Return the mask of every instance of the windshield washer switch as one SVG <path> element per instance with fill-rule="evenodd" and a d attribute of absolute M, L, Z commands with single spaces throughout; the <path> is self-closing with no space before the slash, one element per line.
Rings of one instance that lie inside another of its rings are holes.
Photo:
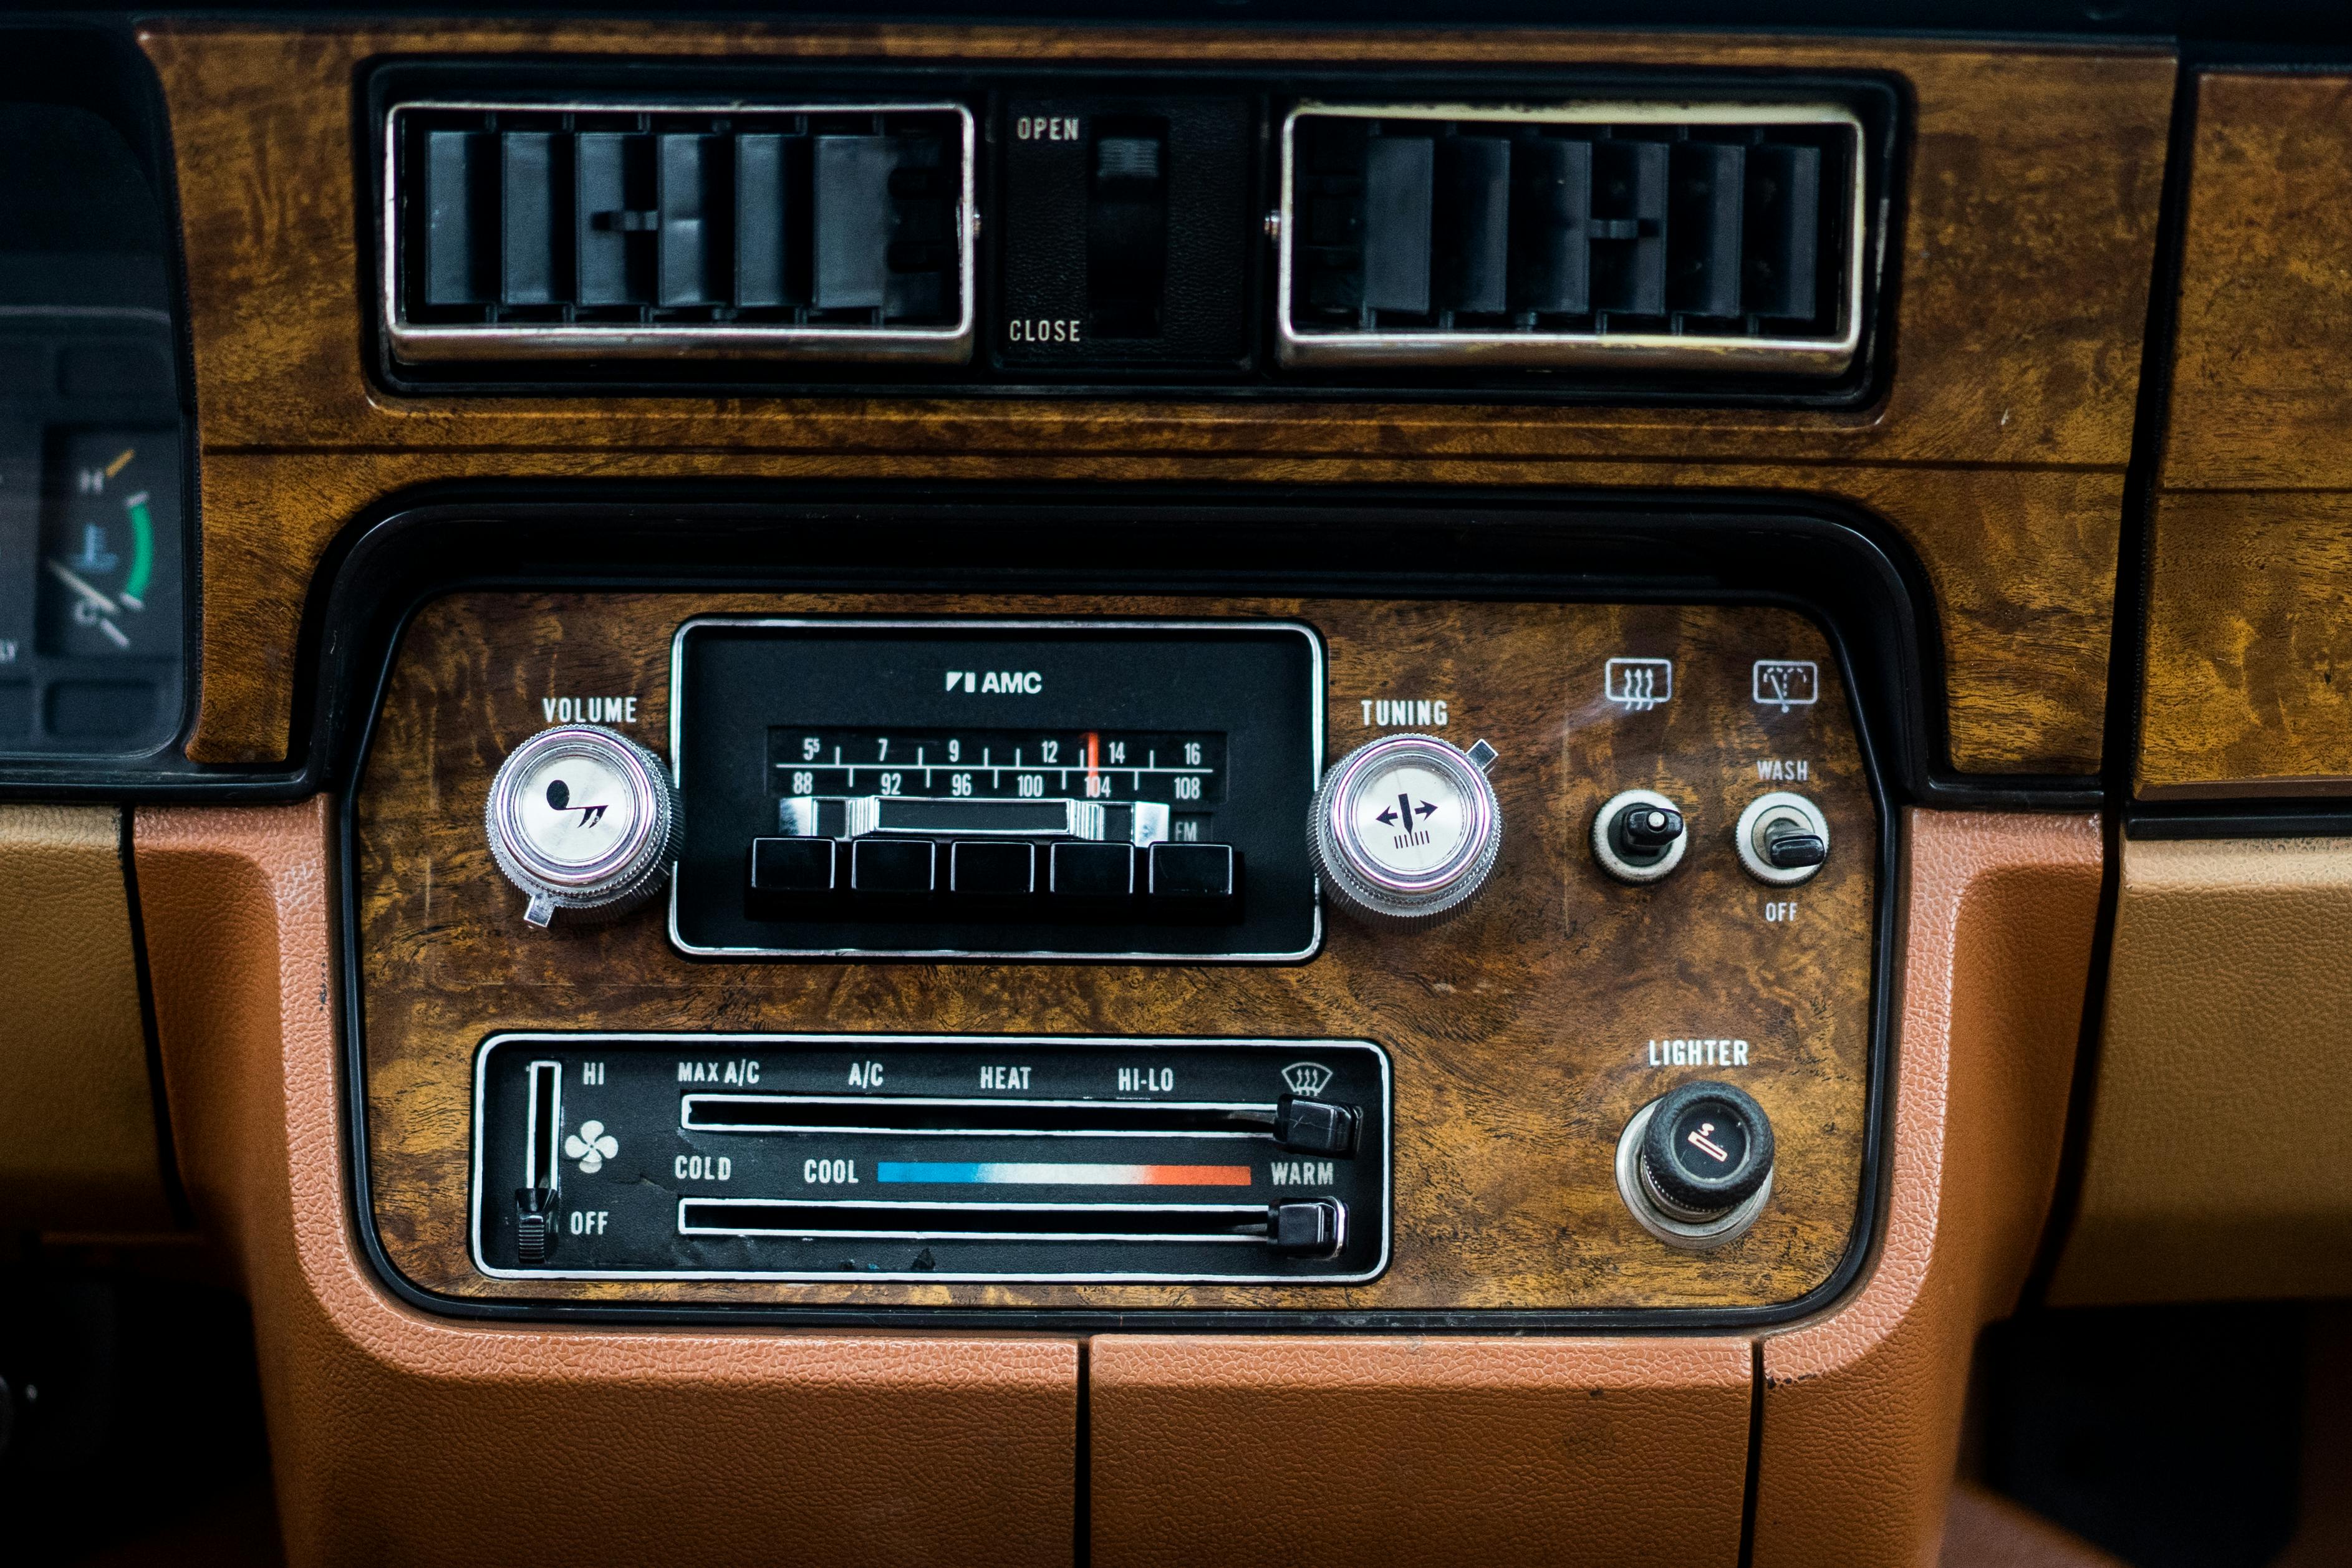
<path fill-rule="evenodd" d="M 1282 1147 L 1307 1153 L 1345 1155 L 1353 1149 L 1356 1133 L 1356 1117 L 1352 1107 L 1285 1093 L 1277 1103 L 1274 1136 Z"/>
<path fill-rule="evenodd" d="M 1758 881 L 1771 886 L 1793 886 L 1812 879 L 1826 862 L 1831 848 L 1831 831 L 1825 816 L 1811 800 L 1793 792 L 1777 791 L 1756 798 L 1743 811 L 1735 829 L 1735 845 L 1744 869 Z"/>

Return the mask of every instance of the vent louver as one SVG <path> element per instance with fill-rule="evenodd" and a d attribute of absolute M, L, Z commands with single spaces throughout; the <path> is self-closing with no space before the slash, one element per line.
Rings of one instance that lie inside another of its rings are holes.
<path fill-rule="evenodd" d="M 1286 364 L 1699 365 L 1833 374 L 1851 364 L 1860 340 L 1864 214 L 1859 119 L 1841 105 L 1599 103 L 1549 109 L 1301 105 L 1285 121 L 1278 327 Z"/>
<path fill-rule="evenodd" d="M 961 105 L 677 106 L 417 103 L 391 110 L 383 239 L 386 317 L 395 354 L 408 360 L 701 354 L 962 362 L 971 352 L 972 121 Z"/>

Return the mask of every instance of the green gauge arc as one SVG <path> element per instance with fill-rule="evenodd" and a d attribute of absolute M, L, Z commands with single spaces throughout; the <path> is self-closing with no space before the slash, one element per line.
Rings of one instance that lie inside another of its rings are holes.
<path fill-rule="evenodd" d="M 131 531 L 132 553 L 128 573 L 121 591 L 124 599 L 134 602 L 144 600 L 152 572 L 154 549 L 153 530 L 147 492 L 142 491 L 126 500 L 125 508 Z"/>

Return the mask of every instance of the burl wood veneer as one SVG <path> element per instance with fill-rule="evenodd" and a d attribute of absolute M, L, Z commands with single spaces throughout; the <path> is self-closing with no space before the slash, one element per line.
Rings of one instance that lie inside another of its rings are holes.
<path fill-rule="evenodd" d="M 1855 38 L 1664 37 L 1565 32 L 1308 33 L 866 26 L 798 28 L 491 23 L 295 28 L 169 22 L 142 33 L 170 103 L 186 242 L 204 464 L 205 663 L 192 756 L 213 761 L 265 761 L 285 755 L 294 692 L 293 632 L 321 553 L 356 513 L 418 483 L 491 477 L 974 478 L 1686 486 L 1829 495 L 1875 510 L 1918 552 L 1936 593 L 1948 667 L 1952 760 L 1964 770 L 2090 772 L 2098 762 L 2117 533 L 2174 72 L 2166 51 Z M 371 386 L 366 367 L 368 223 L 352 145 L 357 83 L 371 60 L 521 53 L 968 63 L 1003 70 L 1040 64 L 1543 68 L 1588 65 L 1892 74 L 1909 98 L 1888 271 L 1894 281 L 1891 385 L 1877 405 L 1854 411 L 998 399 L 404 397 Z"/>
<path fill-rule="evenodd" d="M 394 1268 L 425 1289 L 461 1297 L 937 1305 L 1290 1307 L 1410 1310 L 1714 1307 L 1791 1302 L 1830 1280 L 1853 1244 L 1863 1169 L 1879 828 L 1838 674 L 1818 630 L 1785 610 L 1344 601 L 478 594 L 436 601 L 408 629 L 356 797 L 355 881 L 373 1215 Z M 659 905 L 611 924 L 533 931 L 488 857 L 479 824 L 490 776 L 509 747 L 542 726 L 545 696 L 638 694 L 637 737 L 667 749 L 669 638 L 689 614 L 1025 612 L 1297 618 L 1318 627 L 1328 643 L 1328 751 L 1336 757 L 1381 731 L 1362 724 L 1362 697 L 1446 696 L 1456 741 L 1491 740 L 1507 840 L 1493 882 L 1464 915 L 1432 929 L 1381 935 L 1335 917 L 1318 957 L 1289 967 L 688 962 L 667 946 Z M 1394 1063 L 1397 1207 L 1391 1270 L 1360 1287 L 1002 1286 L 491 1281 L 472 1270 L 467 1242 L 471 1061 L 488 1033 L 526 1029 L 836 1030 L 1362 1037 L 1386 1045 Z M 1738 1082 L 1771 1113 L 1780 1142 L 1773 1200 L 1748 1237 L 1708 1255 L 1676 1252 L 1643 1232 L 1622 1206 L 1612 1173 L 1617 1134 L 1637 1107 L 1677 1082 L 1709 1075 Z M 1682 870 L 1648 890 L 1618 885 L 1592 865 L 1586 836 L 1601 801 L 1633 785 L 1659 789 L 1685 805 L 1695 837 Z M 1811 793 L 1832 822 L 1833 856 L 1819 878 L 1795 891 L 1760 887 L 1738 869 L 1729 831 L 1748 799 L 1783 786 Z M 1675 658 L 1674 697 L 1650 713 L 1622 713 L 1602 697 L 1604 660 L 1626 653 Z M 1753 660 L 1812 657 L 1822 664 L 1819 703 L 1777 710 L 1751 700 Z M 1748 1068 L 1652 1065 L 1653 1040 L 1744 1038 Z"/>
<path fill-rule="evenodd" d="M 2138 790 L 2145 797 L 2352 793 L 2352 392 L 2343 371 L 2352 346 L 2352 214 L 2331 195 L 2352 182 L 2352 76 L 2221 72 L 2200 77 L 2168 427 L 2154 516 Z"/>

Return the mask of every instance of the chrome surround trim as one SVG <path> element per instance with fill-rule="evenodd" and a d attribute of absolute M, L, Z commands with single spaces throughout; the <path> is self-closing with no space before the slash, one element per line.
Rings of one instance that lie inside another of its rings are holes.
<path fill-rule="evenodd" d="M 1092 1036 L 801 1033 L 793 1034 L 558 1031 L 504 1031 L 487 1037 L 476 1050 L 469 1114 L 473 1124 L 467 1222 L 468 1254 L 474 1269 L 484 1277 L 501 1280 L 727 1281 L 790 1282 L 1076 1283 L 1286 1285 L 1363 1284 L 1379 1278 L 1391 1263 L 1394 1224 L 1393 1074 L 1388 1051 L 1377 1042 L 1363 1039 L 1238 1037 L 1112 1037 Z M 915 1272 L 508 1270 L 489 1266 L 480 1249 L 486 1158 L 483 1105 L 488 1054 L 500 1044 L 575 1045 L 585 1040 L 636 1044 L 870 1048 L 898 1046 L 1001 1050 L 1007 1042 L 1133 1050 L 1213 1047 L 1297 1053 L 1318 1051 L 1369 1051 L 1379 1066 L 1380 1123 L 1387 1155 L 1380 1176 L 1383 1225 L 1379 1253 L 1370 1267 L 1359 1274 L 1241 1276 L 1223 1274 L 1125 1272 L 1034 1274 Z"/>
<path fill-rule="evenodd" d="M 1276 216 L 1276 326 L 1277 361 L 1286 368 L 1370 365 L 1612 369 L 1709 369 L 1835 374 L 1850 367 L 1862 339 L 1864 268 L 1869 256 L 1868 200 L 1864 124 L 1850 108 L 1832 102 L 1756 103 L 1579 100 L 1552 105 L 1351 104 L 1301 101 L 1286 114 L 1280 131 L 1279 208 Z M 1354 119 L 1515 121 L 1554 124 L 1696 123 L 1712 124 L 1822 124 L 1846 127 L 1852 138 L 1852 181 L 1845 287 L 1838 298 L 1839 329 L 1834 338 L 1761 338 L 1664 334 L 1395 331 L 1342 332 L 1298 330 L 1293 318 L 1295 129 L 1300 118 L 1315 116 Z"/>
<path fill-rule="evenodd" d="M 1269 631 L 1295 632 L 1305 639 L 1310 657 L 1310 793 L 1321 778 L 1324 762 L 1326 664 L 1321 636 L 1307 622 L 1281 619 L 1207 621 L 1182 619 L 1093 618 L 1011 619 L 950 615 L 931 617 L 768 617 L 714 614 L 688 618 L 672 636 L 670 669 L 670 762 L 673 788 L 682 791 L 683 649 L 688 633 L 703 627 L 884 630 L 1192 632 L 1248 635 Z M 668 903 L 667 936 L 677 951 L 698 957 L 813 957 L 924 959 L 982 958 L 1004 963 L 1035 959 L 1106 962 L 1289 963 L 1304 961 L 1319 952 L 1324 936 L 1320 894 L 1313 901 L 1307 945 L 1289 952 L 1200 954 L 1146 951 L 1105 952 L 1045 949 L 979 953 L 964 949 L 824 948 L 699 946 L 685 941 L 678 925 L 678 890 L 673 878 Z"/>
<path fill-rule="evenodd" d="M 378 307 L 385 333 L 396 358 L 414 363 L 509 360 L 699 357 L 862 362 L 966 363 L 976 340 L 976 120 L 967 104 L 950 100 L 824 102 L 709 101 L 527 101 L 432 98 L 395 103 L 386 111 L 377 225 Z M 952 324 L 934 327 L 857 328 L 704 323 L 587 327 L 543 323 L 501 325 L 413 323 L 406 319 L 399 287 L 404 247 L 398 220 L 400 116 L 415 111 L 712 115 L 736 112 L 770 114 L 950 113 L 957 116 L 961 142 L 959 206 L 953 225 L 959 252 L 960 318 Z"/>
<path fill-rule="evenodd" d="M 1157 1212 L 1212 1213 L 1265 1221 L 1267 1205 L 1183 1204 L 1041 1203 L 893 1200 L 785 1200 L 716 1197 L 682 1197 L 677 1200 L 677 1233 L 689 1236 L 838 1237 L 852 1239 L 926 1240 L 1128 1241 L 1171 1244 L 1264 1243 L 1265 1237 L 1245 1234 L 1206 1234 L 1124 1230 L 1051 1232 L 903 1228 L 824 1228 L 815 1231 L 793 1228 L 688 1226 L 685 1211 L 688 1203 L 709 1207 L 780 1207 L 793 1208 L 909 1209 L 976 1213 L 1079 1213 L 1108 1218 Z"/>
<path fill-rule="evenodd" d="M 929 1136 L 1213 1138 L 1217 1139 L 1271 1138 L 1278 1108 L 1276 1103 L 1043 1099 L 1019 1096 L 957 1097 L 719 1092 L 680 1095 L 679 1130 L 702 1133 L 719 1132 L 755 1134 L 777 1133 L 844 1133 Z M 1217 1111 L 1264 1116 L 1266 1125 L 1253 1129 L 1183 1130 L 1053 1128 L 919 1128 L 824 1124 L 730 1123 L 690 1120 L 688 1107 L 713 1103 L 739 1103 L 748 1101 L 764 1103 L 883 1104 L 941 1108 L 1014 1105 L 1025 1108 L 1087 1110 L 1106 1106 L 1150 1105 L 1172 1111 Z"/>

